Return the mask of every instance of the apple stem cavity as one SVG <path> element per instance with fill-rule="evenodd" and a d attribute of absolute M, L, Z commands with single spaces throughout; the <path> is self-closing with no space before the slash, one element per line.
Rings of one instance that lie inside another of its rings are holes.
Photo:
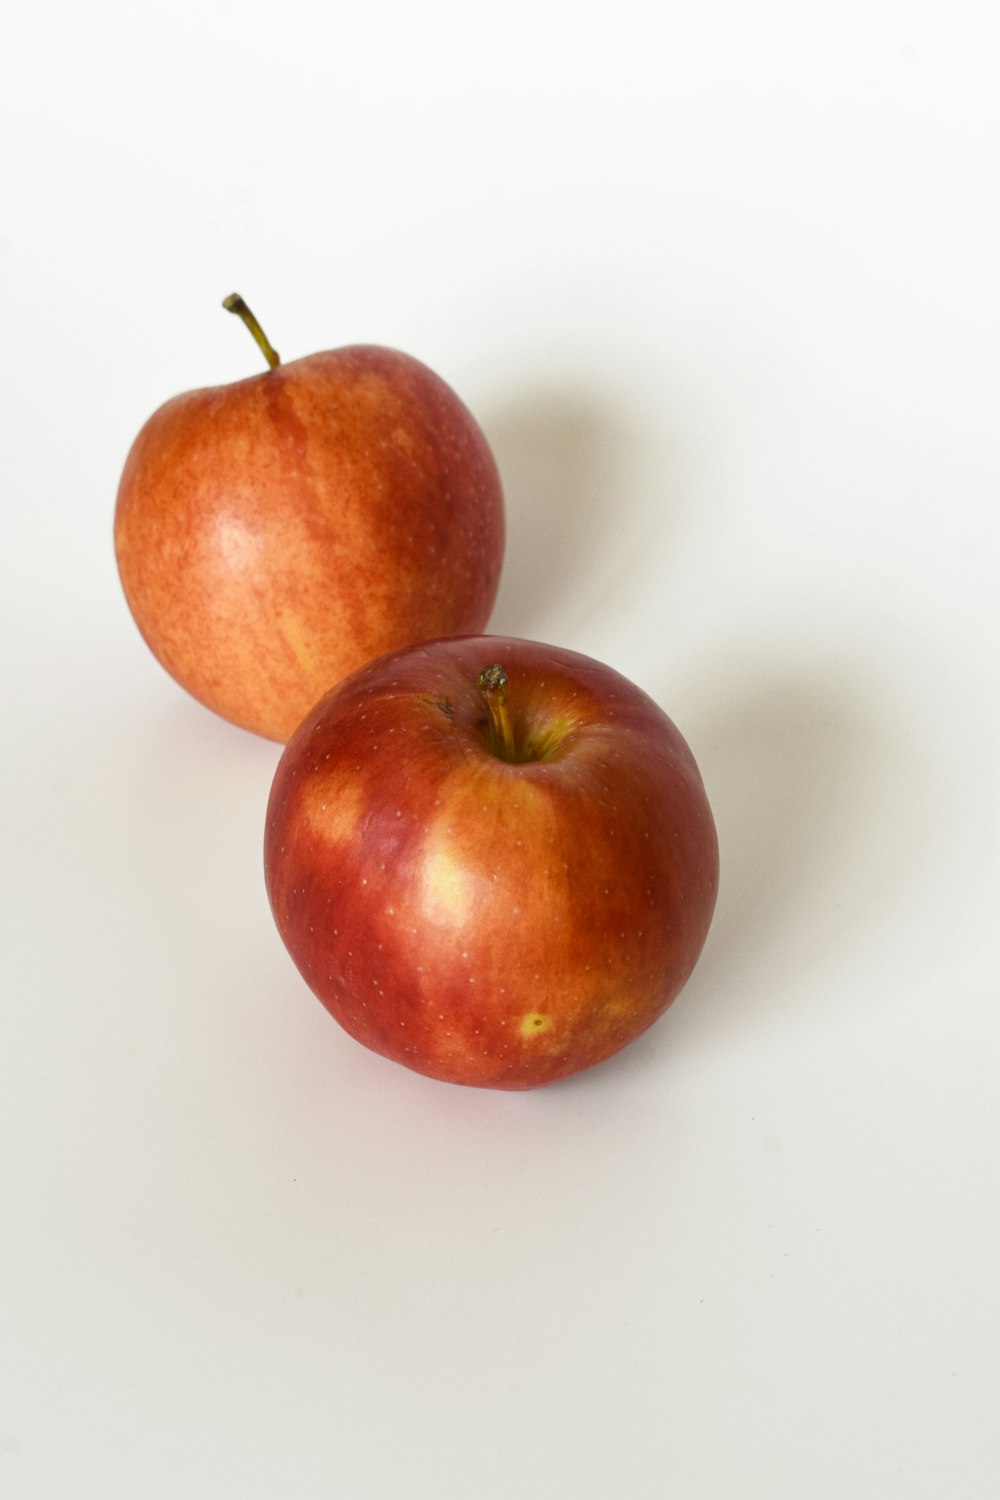
<path fill-rule="evenodd" d="M 280 364 L 280 357 L 267 338 L 258 321 L 242 297 L 236 292 L 225 297 L 222 305 L 228 311 L 240 317 L 252 335 L 267 360 L 269 368 L 274 369 Z"/>
<path fill-rule="evenodd" d="M 486 703 L 490 736 L 490 749 L 500 758 L 512 762 L 519 759 L 515 742 L 512 720 L 506 699 L 507 675 L 501 664 L 494 663 L 481 671 L 477 678 L 477 685 Z"/>

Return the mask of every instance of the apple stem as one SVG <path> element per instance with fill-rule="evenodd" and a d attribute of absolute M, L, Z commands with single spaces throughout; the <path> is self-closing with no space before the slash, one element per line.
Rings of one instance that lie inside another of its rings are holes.
<path fill-rule="evenodd" d="M 513 761 L 517 759 L 512 720 L 506 700 L 507 674 L 500 664 L 492 664 L 481 671 L 477 678 L 477 685 L 485 700 L 488 712 L 494 752 L 503 759 Z"/>
<path fill-rule="evenodd" d="M 280 357 L 270 343 L 256 318 L 242 297 L 234 292 L 225 298 L 222 305 L 228 311 L 240 317 L 253 336 L 272 370 L 280 364 Z"/>

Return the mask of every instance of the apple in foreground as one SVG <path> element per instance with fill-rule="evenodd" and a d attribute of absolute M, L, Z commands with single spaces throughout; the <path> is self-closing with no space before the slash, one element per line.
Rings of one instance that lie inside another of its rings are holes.
<path fill-rule="evenodd" d="M 687 981 L 706 938 L 717 894 L 718 850 L 713 819 L 698 768 L 680 732 L 649 697 L 617 672 L 575 652 L 522 640 L 486 636 L 436 641 L 387 654 L 355 673 L 316 705 L 283 751 L 270 794 L 265 834 L 265 871 L 269 897 L 280 934 L 307 983 L 348 1033 L 380 1054 L 443 1081 L 504 1089 L 527 1089 L 566 1077 L 612 1056 L 654 1022 Z"/>
<path fill-rule="evenodd" d="M 338 681 L 374 656 L 415 641 L 484 629 L 494 602 L 503 554 L 504 522 L 500 478 L 486 439 L 456 394 L 423 364 L 397 351 L 371 346 L 345 347 L 282 364 L 244 302 L 235 293 L 224 305 L 244 318 L 267 357 L 269 369 L 238 383 L 181 394 L 156 411 L 135 439 L 121 478 L 115 514 L 115 548 L 124 593 L 143 637 L 163 666 L 200 701 L 239 725 L 284 742 L 312 705 Z"/>

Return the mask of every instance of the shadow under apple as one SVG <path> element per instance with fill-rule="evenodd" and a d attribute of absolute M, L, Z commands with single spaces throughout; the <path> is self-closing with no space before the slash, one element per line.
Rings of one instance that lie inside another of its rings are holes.
<path fill-rule="evenodd" d="M 720 893 L 715 919 L 699 963 L 681 995 L 645 1036 L 601 1067 L 559 1086 L 572 1087 L 610 1071 L 663 1069 L 675 1055 L 739 1046 L 790 1008 L 827 1003 L 830 987 L 809 976 L 849 961 L 894 900 L 902 899 L 908 874 L 925 864 L 929 829 L 907 827 L 906 798 L 896 788 L 892 729 L 881 721 L 867 690 L 846 671 L 822 673 L 817 667 L 784 676 L 759 677 L 741 661 L 742 691 L 731 690 L 734 668 L 713 675 L 713 700 L 727 706 L 701 723 L 685 723 L 713 808 L 720 840 Z M 864 908 L 855 921 L 854 904 Z"/>
<path fill-rule="evenodd" d="M 548 389 L 494 414 L 483 426 L 501 472 L 507 512 L 507 546 L 498 599 L 488 626 L 491 633 L 539 639 L 551 638 L 553 620 L 574 600 L 587 610 L 601 597 L 608 563 L 630 525 L 630 485 L 641 443 L 616 411 L 587 394 Z"/>
<path fill-rule="evenodd" d="M 740 976 L 755 974 L 779 950 L 787 951 L 804 929 L 812 928 L 818 902 L 832 898 L 837 884 L 836 868 L 859 826 L 858 813 L 875 770 L 871 754 L 875 742 L 870 715 L 853 694 L 810 676 L 806 679 L 772 679 L 741 698 L 730 699 L 728 708 L 698 729 L 696 751 L 716 817 L 721 847 L 720 899 L 715 923 L 694 981 L 702 999 L 725 991 L 727 1016 L 746 1005 L 759 1015 L 756 984 L 743 987 Z M 771 989 L 772 1004 L 783 994 L 780 986 Z"/>

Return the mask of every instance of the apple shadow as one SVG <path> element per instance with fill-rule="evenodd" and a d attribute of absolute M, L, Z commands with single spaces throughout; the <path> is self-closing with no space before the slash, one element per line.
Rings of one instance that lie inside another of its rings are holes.
<path fill-rule="evenodd" d="M 907 788 L 895 785 L 899 762 L 897 739 L 873 702 L 870 683 L 862 689 L 847 668 L 824 676 L 818 666 L 755 683 L 745 661 L 705 676 L 725 710 L 684 726 L 701 769 L 717 824 L 720 847 L 720 892 L 715 917 L 700 961 L 680 996 L 646 1035 L 605 1064 L 558 1087 L 586 1086 L 587 1079 L 612 1072 L 627 1076 L 669 1066 L 671 1058 L 739 1045 L 790 1009 L 829 1004 L 830 986 L 808 982 L 810 967 L 826 970 L 850 962 L 925 866 L 935 830 L 909 816 Z M 851 1005 L 851 995 L 837 999 L 838 1011 Z"/>
<path fill-rule="evenodd" d="M 488 626 L 491 633 L 544 639 L 551 635 L 552 619 L 575 598 L 589 615 L 603 594 L 609 566 L 630 529 L 629 492 L 642 440 L 621 415 L 589 394 L 557 389 L 540 389 L 532 396 L 495 414 L 482 423 L 500 469 L 507 512 L 507 548 L 498 598 Z"/>
<path fill-rule="evenodd" d="M 744 973 L 758 974 L 778 948 L 784 948 L 809 921 L 837 862 L 847 853 L 869 785 L 880 776 L 881 753 L 871 719 L 855 694 L 810 676 L 769 681 L 758 690 L 730 700 L 727 711 L 701 724 L 696 736 L 696 753 L 715 814 L 720 843 L 720 897 L 713 928 L 690 988 L 705 1004 L 707 996 L 722 996 L 728 1023 L 742 1010 L 747 1021 L 760 1015 L 758 984 L 742 985 Z M 770 989 L 770 1005 L 791 1003 L 793 992 Z"/>

